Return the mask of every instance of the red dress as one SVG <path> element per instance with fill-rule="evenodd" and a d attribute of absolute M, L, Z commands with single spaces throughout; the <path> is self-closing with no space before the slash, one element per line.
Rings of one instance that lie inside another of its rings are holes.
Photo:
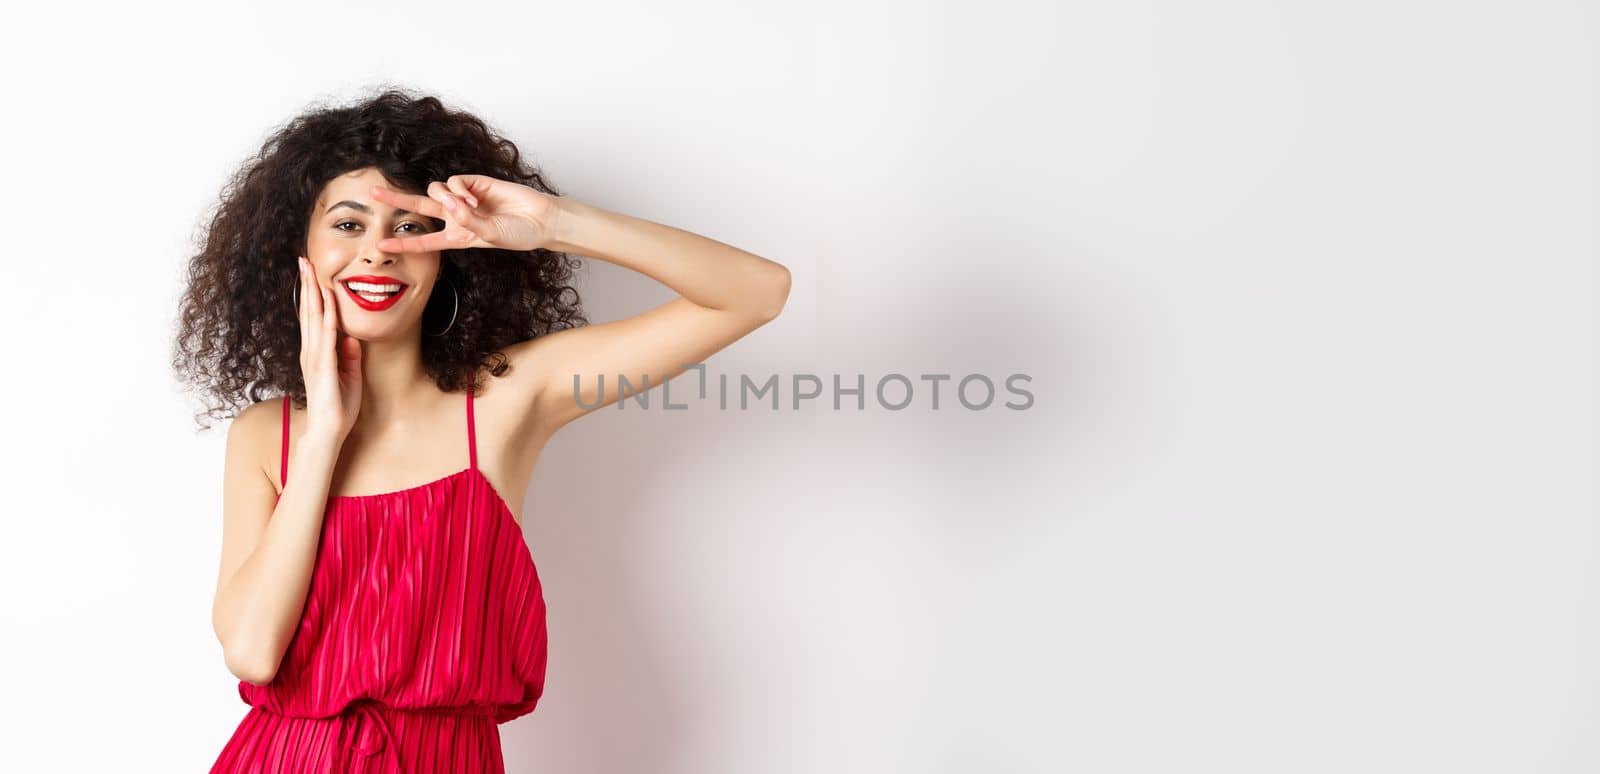
<path fill-rule="evenodd" d="M 477 467 L 471 388 L 466 395 L 469 467 L 431 482 L 383 494 L 331 497 L 324 516 L 307 598 L 299 623 L 273 680 L 262 687 L 240 680 L 238 693 L 250 707 L 210 772 L 380 772 L 384 774 L 504 771 L 498 725 L 533 711 L 542 693 L 547 659 L 546 610 L 538 574 L 522 532 L 508 506 Z M 284 400 L 281 481 L 287 481 L 289 406 Z"/>

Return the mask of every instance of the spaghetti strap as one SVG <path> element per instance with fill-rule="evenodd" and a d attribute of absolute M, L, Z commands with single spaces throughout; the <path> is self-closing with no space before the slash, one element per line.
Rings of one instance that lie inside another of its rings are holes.
<path fill-rule="evenodd" d="M 288 463 L 290 412 L 289 396 L 285 395 L 282 400 L 282 439 L 280 455 L 280 487 L 286 486 Z"/>
<path fill-rule="evenodd" d="M 477 459 L 475 437 L 475 425 L 473 407 L 473 387 L 469 384 L 467 388 L 467 396 L 466 400 L 468 435 L 469 457 L 469 465 L 472 470 L 477 470 Z"/>

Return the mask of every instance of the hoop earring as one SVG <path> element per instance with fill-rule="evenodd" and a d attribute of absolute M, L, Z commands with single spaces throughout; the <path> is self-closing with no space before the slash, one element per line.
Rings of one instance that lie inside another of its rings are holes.
<path fill-rule="evenodd" d="M 443 330 L 429 335 L 440 336 L 449 331 L 455 322 L 459 309 L 459 294 L 453 282 L 441 272 L 439 276 L 444 279 L 451 286 L 453 297 L 453 306 L 452 315 L 449 323 Z"/>

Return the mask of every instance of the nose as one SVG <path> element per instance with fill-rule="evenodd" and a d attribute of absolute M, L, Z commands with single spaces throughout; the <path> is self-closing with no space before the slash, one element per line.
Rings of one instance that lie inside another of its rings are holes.
<path fill-rule="evenodd" d="M 386 265 L 394 262 L 395 258 L 392 254 L 380 252 L 367 255 L 361 258 L 361 262 L 371 265 Z"/>

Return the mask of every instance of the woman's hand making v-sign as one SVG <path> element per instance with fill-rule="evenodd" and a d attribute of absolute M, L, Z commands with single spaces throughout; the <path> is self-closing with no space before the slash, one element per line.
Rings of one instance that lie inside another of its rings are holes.
<path fill-rule="evenodd" d="M 474 248 L 493 248 L 524 251 L 547 247 L 554 229 L 553 219 L 559 216 L 558 198 L 524 185 L 487 176 L 466 174 L 451 176 L 447 182 L 431 181 L 426 196 L 398 192 L 383 186 L 373 186 L 370 193 L 380 202 L 447 221 L 446 229 L 420 236 L 390 238 L 379 243 L 379 249 L 391 252 L 420 252 Z"/>

